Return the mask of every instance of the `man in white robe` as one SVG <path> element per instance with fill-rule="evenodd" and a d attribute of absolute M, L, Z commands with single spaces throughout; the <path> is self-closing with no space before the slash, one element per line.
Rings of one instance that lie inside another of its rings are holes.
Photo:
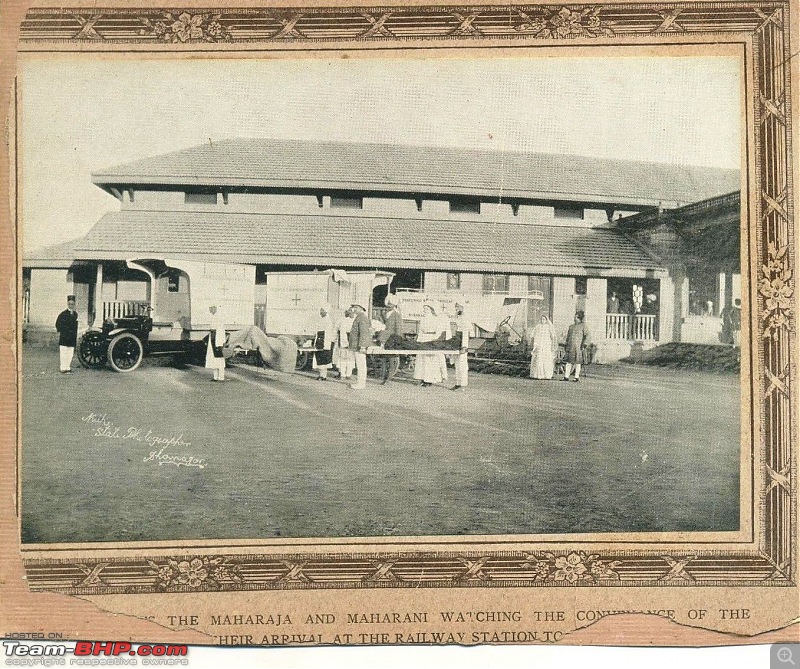
<path fill-rule="evenodd" d="M 220 313 L 215 305 L 210 305 L 209 310 L 211 315 L 210 320 L 210 325 L 209 338 L 206 355 L 206 368 L 214 369 L 214 381 L 225 381 L 225 359 L 223 355 L 222 349 L 225 344 L 226 336 L 226 330 L 224 322 Z"/>
<path fill-rule="evenodd" d="M 315 348 L 319 350 L 315 352 L 313 366 L 318 371 L 318 380 L 323 381 L 327 380 L 328 371 L 333 361 L 333 347 L 336 333 L 336 329 L 333 321 L 331 308 L 329 304 L 325 304 L 320 307 L 318 323 L 317 321 L 316 329 Z"/>

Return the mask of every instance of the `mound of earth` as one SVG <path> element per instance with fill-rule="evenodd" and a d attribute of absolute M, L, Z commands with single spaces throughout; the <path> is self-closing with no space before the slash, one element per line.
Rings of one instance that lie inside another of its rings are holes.
<path fill-rule="evenodd" d="M 619 361 L 628 364 L 636 364 L 674 369 L 680 369 L 726 373 L 740 373 L 740 349 L 730 346 L 682 343 L 668 343 L 639 353 L 635 356 L 624 358 Z"/>

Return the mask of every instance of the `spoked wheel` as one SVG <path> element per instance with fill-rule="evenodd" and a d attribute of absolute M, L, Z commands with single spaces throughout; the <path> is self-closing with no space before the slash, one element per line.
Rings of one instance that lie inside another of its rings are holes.
<path fill-rule="evenodd" d="M 381 383 L 385 384 L 394 377 L 398 370 L 400 365 L 400 361 L 399 356 L 379 355 L 381 356 L 375 356 L 376 360 L 376 368 L 377 376 L 381 379 Z"/>
<path fill-rule="evenodd" d="M 297 358 L 296 366 L 296 370 L 301 371 L 306 369 L 310 366 L 312 353 L 305 351 L 298 351 Z"/>
<path fill-rule="evenodd" d="M 107 346 L 102 333 L 95 331 L 89 331 L 82 336 L 77 351 L 79 361 L 84 367 L 92 369 L 98 369 L 103 367 L 107 361 Z"/>
<path fill-rule="evenodd" d="M 141 342 L 135 335 L 128 333 L 121 333 L 112 339 L 108 347 L 108 357 L 110 365 L 115 371 L 122 372 L 127 372 L 134 371 L 141 363 L 143 356 L 143 347 Z"/>
<path fill-rule="evenodd" d="M 558 375 L 562 375 L 565 371 L 567 359 L 567 353 L 564 347 L 559 346 L 556 352 L 554 362 L 555 373 Z"/>

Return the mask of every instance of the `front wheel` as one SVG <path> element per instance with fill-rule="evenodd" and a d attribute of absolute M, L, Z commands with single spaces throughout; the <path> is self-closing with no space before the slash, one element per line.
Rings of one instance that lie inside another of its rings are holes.
<path fill-rule="evenodd" d="M 135 370 L 141 363 L 143 356 L 143 347 L 141 342 L 138 337 L 130 333 L 121 333 L 112 339 L 108 347 L 108 359 L 111 366 L 115 371 L 122 372 L 130 372 Z"/>
<path fill-rule="evenodd" d="M 107 347 L 103 333 L 96 331 L 88 331 L 82 336 L 78 346 L 77 354 L 80 362 L 84 367 L 91 369 L 100 369 L 106 364 L 107 358 Z"/>

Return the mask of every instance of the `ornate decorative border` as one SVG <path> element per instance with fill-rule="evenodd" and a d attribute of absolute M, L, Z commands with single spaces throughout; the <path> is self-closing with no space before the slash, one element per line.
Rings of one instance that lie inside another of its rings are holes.
<path fill-rule="evenodd" d="M 106 45 L 162 44 L 243 43 L 282 42 L 292 44 L 347 41 L 434 40 L 469 38 L 564 39 L 637 36 L 659 34 L 688 35 L 704 33 L 746 32 L 761 36 L 769 32 L 784 32 L 783 19 L 789 4 L 776 2 L 754 3 L 733 2 L 708 4 L 683 2 L 666 4 L 552 5 L 530 5 L 443 7 L 439 6 L 354 8 L 207 9 L 177 10 L 100 8 L 73 10 L 66 8 L 31 8 L 22 24 L 20 35 L 22 45 L 45 42 L 93 42 Z"/>
<path fill-rule="evenodd" d="M 543 552 L 442 553 L 368 554 L 291 554 L 270 556 L 238 555 L 181 555 L 142 559 L 108 558 L 77 562 L 73 560 L 31 560 L 26 562 L 27 582 L 33 591 L 54 590 L 70 594 L 135 594 L 159 592 L 189 592 L 326 588 L 524 586 L 663 586 L 755 584 L 778 586 L 792 585 L 791 581 L 766 558 L 743 553 L 724 557 L 685 553 L 645 556 L 629 552 L 599 556 L 576 550 L 561 553 Z"/>
<path fill-rule="evenodd" d="M 213 51 L 223 44 L 288 45 L 297 46 L 330 43 L 345 47 L 402 41 L 452 46 L 452 40 L 510 39 L 528 45 L 569 38 L 577 43 L 626 44 L 633 36 L 675 35 L 690 44 L 694 35 L 750 41 L 755 96 L 753 125 L 748 130 L 754 142 L 756 169 L 750 176 L 751 226 L 759 275 L 752 280 L 757 319 L 754 369 L 760 390 L 753 399 L 763 427 L 756 449 L 756 469 L 764 474 L 765 487 L 756 493 L 758 550 L 734 552 L 709 549 L 665 554 L 648 550 L 591 554 L 581 551 L 396 552 L 259 555 L 176 554 L 166 549 L 162 556 L 148 558 L 24 559 L 30 589 L 86 594 L 309 588 L 524 586 L 658 586 L 662 585 L 765 586 L 795 585 L 797 566 L 793 560 L 797 528 L 794 394 L 796 380 L 794 290 L 795 237 L 792 182 L 789 48 L 790 14 L 788 2 L 623 4 L 551 6 L 529 5 L 465 7 L 430 7 L 171 10 L 145 9 L 31 9 L 22 24 L 20 50 L 44 50 L 63 44 L 63 48 L 86 50 L 88 43 L 107 51 L 135 44 L 170 50 L 180 46 Z"/>

